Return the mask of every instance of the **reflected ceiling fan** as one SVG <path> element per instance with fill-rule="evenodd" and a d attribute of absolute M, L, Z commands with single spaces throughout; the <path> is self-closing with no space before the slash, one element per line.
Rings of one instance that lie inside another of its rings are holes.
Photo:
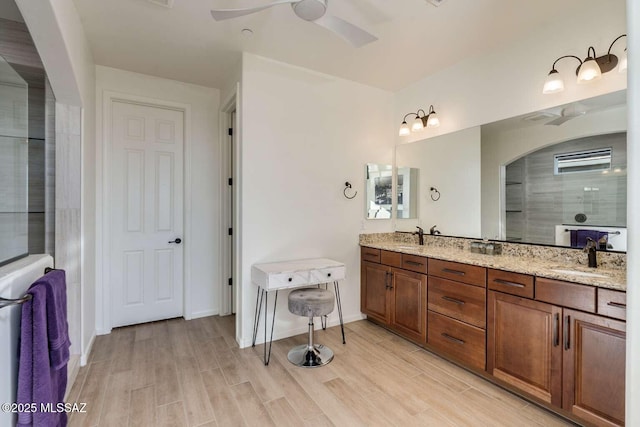
<path fill-rule="evenodd" d="M 328 0 L 286 0 L 282 1 L 276 1 L 266 5 L 249 8 L 233 9 L 217 9 L 211 10 L 211 14 L 216 21 L 230 19 L 258 12 L 280 4 L 290 4 L 295 14 L 302 19 L 315 23 L 335 33 L 346 40 L 355 47 L 360 47 L 377 40 L 377 37 L 358 27 L 340 18 L 327 14 Z"/>
<path fill-rule="evenodd" d="M 558 126 L 568 121 L 586 114 L 589 111 L 587 107 L 577 101 L 561 109 L 559 117 L 544 124 L 547 125 L 553 125 Z"/>

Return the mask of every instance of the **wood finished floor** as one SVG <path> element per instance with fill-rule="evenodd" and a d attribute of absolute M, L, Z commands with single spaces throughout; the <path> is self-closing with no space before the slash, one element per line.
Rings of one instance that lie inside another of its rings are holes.
<path fill-rule="evenodd" d="M 234 317 L 214 316 L 190 321 L 177 319 L 115 329 L 110 335 L 97 337 L 88 364 L 81 369 L 70 393 L 68 402 L 87 402 L 87 413 L 72 413 L 69 426 L 365 426 L 559 426 L 570 425 L 561 419 L 463 370 L 367 321 L 346 324 L 347 344 L 342 345 L 339 326 L 316 332 L 316 340 L 334 350 L 336 356 L 330 364 L 322 368 L 306 369 L 292 366 L 286 359 L 288 349 L 307 340 L 304 334 L 275 342 L 270 365 L 265 367 L 262 362 L 262 346 L 240 350 L 234 340 Z"/>

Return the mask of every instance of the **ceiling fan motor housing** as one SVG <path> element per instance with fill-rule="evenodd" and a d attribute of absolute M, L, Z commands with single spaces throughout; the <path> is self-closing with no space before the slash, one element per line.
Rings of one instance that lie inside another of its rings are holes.
<path fill-rule="evenodd" d="M 292 7 L 296 15 L 301 18 L 308 21 L 314 21 L 320 18 L 325 15 L 327 8 L 327 0 L 302 0 L 295 3 L 292 3 Z"/>

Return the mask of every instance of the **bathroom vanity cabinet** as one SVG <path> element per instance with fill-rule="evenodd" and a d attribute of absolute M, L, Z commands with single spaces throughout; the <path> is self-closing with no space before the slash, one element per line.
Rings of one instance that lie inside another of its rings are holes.
<path fill-rule="evenodd" d="M 485 371 L 483 376 L 519 391 L 535 400 L 563 410 L 596 426 L 624 426 L 625 376 L 625 336 L 626 292 L 479 266 L 362 246 L 361 310 L 371 319 L 422 346 L 477 372 Z"/>
<path fill-rule="evenodd" d="M 362 283 L 361 290 L 361 311 L 386 326 L 396 331 L 406 337 L 420 343 L 426 342 L 427 327 L 426 314 L 427 288 L 427 276 L 421 273 L 404 269 L 398 267 L 403 265 L 402 254 L 370 248 L 362 248 L 363 260 L 367 259 L 365 254 L 372 254 L 372 251 L 379 251 L 373 255 L 387 264 L 367 261 L 362 261 L 361 272 Z M 420 260 L 406 258 L 412 268 L 420 268 Z M 426 272 L 426 257 L 423 261 Z M 370 255 L 369 259 L 375 257 Z"/>

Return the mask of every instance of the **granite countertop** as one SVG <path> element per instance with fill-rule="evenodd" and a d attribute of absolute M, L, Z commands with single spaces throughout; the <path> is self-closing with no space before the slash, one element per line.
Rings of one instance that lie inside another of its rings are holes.
<path fill-rule="evenodd" d="M 457 248 L 426 245 L 422 246 L 408 243 L 390 242 L 372 242 L 360 244 L 363 246 L 438 259 L 463 263 L 548 278 L 621 291 L 626 291 L 626 269 L 600 268 L 595 269 L 573 264 L 564 264 L 555 260 L 541 259 L 534 257 L 522 257 L 503 255 L 491 255 L 479 254 Z M 553 270 L 566 270 L 576 272 L 579 274 L 565 273 Z M 604 277 L 591 276 L 593 274 Z M 581 272 L 589 275 L 580 275 Z"/>

